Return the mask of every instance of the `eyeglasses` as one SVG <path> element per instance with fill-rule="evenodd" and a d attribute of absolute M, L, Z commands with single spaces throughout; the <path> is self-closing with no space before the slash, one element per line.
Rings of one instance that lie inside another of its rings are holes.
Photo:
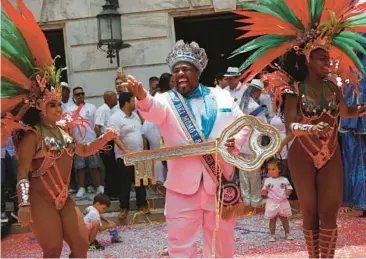
<path fill-rule="evenodd" d="M 76 93 L 73 95 L 78 96 L 85 96 L 85 93 L 83 92 L 79 92 L 81 93 Z"/>

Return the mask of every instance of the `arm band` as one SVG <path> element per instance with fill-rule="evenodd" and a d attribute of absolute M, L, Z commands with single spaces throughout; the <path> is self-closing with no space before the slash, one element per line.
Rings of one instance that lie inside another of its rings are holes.
<path fill-rule="evenodd" d="M 311 135 L 313 132 L 314 125 L 308 124 L 296 123 L 292 123 L 290 126 L 292 133 L 296 136 Z"/>
<path fill-rule="evenodd" d="M 18 198 L 18 205 L 19 207 L 28 206 L 30 205 L 30 196 L 29 198 L 30 183 L 28 179 L 22 179 L 17 183 L 16 187 Z"/>

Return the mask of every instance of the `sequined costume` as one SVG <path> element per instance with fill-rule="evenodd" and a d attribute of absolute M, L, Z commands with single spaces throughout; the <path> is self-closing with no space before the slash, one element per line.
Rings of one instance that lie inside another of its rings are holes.
<path fill-rule="evenodd" d="M 19 205 L 18 215 L 20 223 L 24 226 L 30 225 L 35 237 L 42 248 L 44 257 L 60 257 L 64 240 L 69 244 L 71 251 L 70 257 L 86 257 L 88 242 L 87 234 L 82 217 L 71 198 L 67 196 L 74 153 L 84 156 L 96 153 L 105 146 L 107 142 L 115 137 L 115 132 L 109 130 L 93 143 L 83 144 L 76 142 L 55 123 L 62 115 L 60 76 L 63 69 L 56 69 L 45 37 L 33 16 L 21 0 L 16 1 L 18 10 L 7 0 L 2 0 L 1 33 L 1 110 L 2 114 L 1 123 L 1 139 L 6 139 L 15 132 L 25 134 L 16 146 L 16 153 L 19 163 L 17 190 Z M 67 130 L 69 124 L 74 124 L 73 119 L 64 124 Z"/>
<path fill-rule="evenodd" d="M 306 83 L 300 83 L 293 86 L 283 87 L 281 95 L 288 94 L 296 96 L 298 105 L 297 106 L 298 121 L 299 125 L 297 126 L 294 125 L 295 129 L 305 129 L 299 124 L 312 125 L 326 117 L 331 121 L 330 126 L 335 129 L 338 128 L 338 119 L 340 111 L 339 108 L 339 101 L 337 100 L 338 90 L 331 81 L 325 80 L 321 83 L 324 84 L 324 88 L 329 88 L 332 92 L 334 96 L 330 102 L 319 105 L 316 104 L 306 96 Z M 318 138 L 308 134 L 297 136 L 297 139 L 302 147 L 314 162 L 314 166 L 319 169 L 325 165 L 326 163 L 333 155 L 338 146 L 338 130 L 333 130 L 331 135 L 320 143 Z M 271 75 L 267 75 L 264 80 L 272 81 Z M 278 102 L 279 100 L 274 99 Z"/>
<path fill-rule="evenodd" d="M 337 213 L 342 201 L 342 186 L 343 171 L 337 133 L 339 116 L 346 117 L 360 117 L 366 114 L 364 104 L 349 108 L 345 103 L 340 89 L 346 83 L 352 83 L 358 93 L 358 84 L 364 69 L 362 64 L 355 52 L 366 53 L 362 45 L 366 40 L 360 33 L 366 32 L 366 23 L 365 16 L 366 2 L 359 0 L 352 1 L 336 0 L 259 0 L 254 3 L 241 3 L 245 10 L 235 12 L 244 17 L 237 21 L 245 24 L 237 29 L 246 32 L 238 38 L 256 37 L 233 52 L 233 57 L 243 53 L 252 52 L 240 68 L 244 82 L 248 82 L 265 68 L 271 72 L 262 75 L 262 80 L 267 82 L 266 91 L 272 94 L 274 110 L 281 109 L 285 122 L 287 133 L 283 146 L 295 139 L 289 150 L 288 160 L 291 176 L 294 182 L 303 214 L 304 237 L 310 257 L 334 257 L 337 237 Z"/>

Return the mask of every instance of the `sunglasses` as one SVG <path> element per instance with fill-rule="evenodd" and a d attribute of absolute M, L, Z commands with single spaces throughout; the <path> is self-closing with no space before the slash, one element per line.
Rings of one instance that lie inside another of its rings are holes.
<path fill-rule="evenodd" d="M 85 96 L 85 93 L 84 92 L 80 92 L 80 93 L 73 94 L 76 96 Z"/>

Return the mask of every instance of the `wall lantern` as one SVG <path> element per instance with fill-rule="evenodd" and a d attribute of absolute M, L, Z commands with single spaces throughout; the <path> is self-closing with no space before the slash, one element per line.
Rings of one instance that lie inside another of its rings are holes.
<path fill-rule="evenodd" d="M 121 20 L 121 14 L 117 10 L 119 6 L 118 0 L 106 0 L 106 3 L 101 7 L 103 8 L 102 12 L 97 15 L 98 31 L 98 49 L 103 51 L 107 53 L 107 58 L 109 58 L 112 65 L 113 61 L 113 58 L 117 57 L 117 62 L 118 68 L 120 65 L 119 51 L 124 48 L 127 48 L 131 46 L 130 44 L 123 43 L 122 37 Z"/>

